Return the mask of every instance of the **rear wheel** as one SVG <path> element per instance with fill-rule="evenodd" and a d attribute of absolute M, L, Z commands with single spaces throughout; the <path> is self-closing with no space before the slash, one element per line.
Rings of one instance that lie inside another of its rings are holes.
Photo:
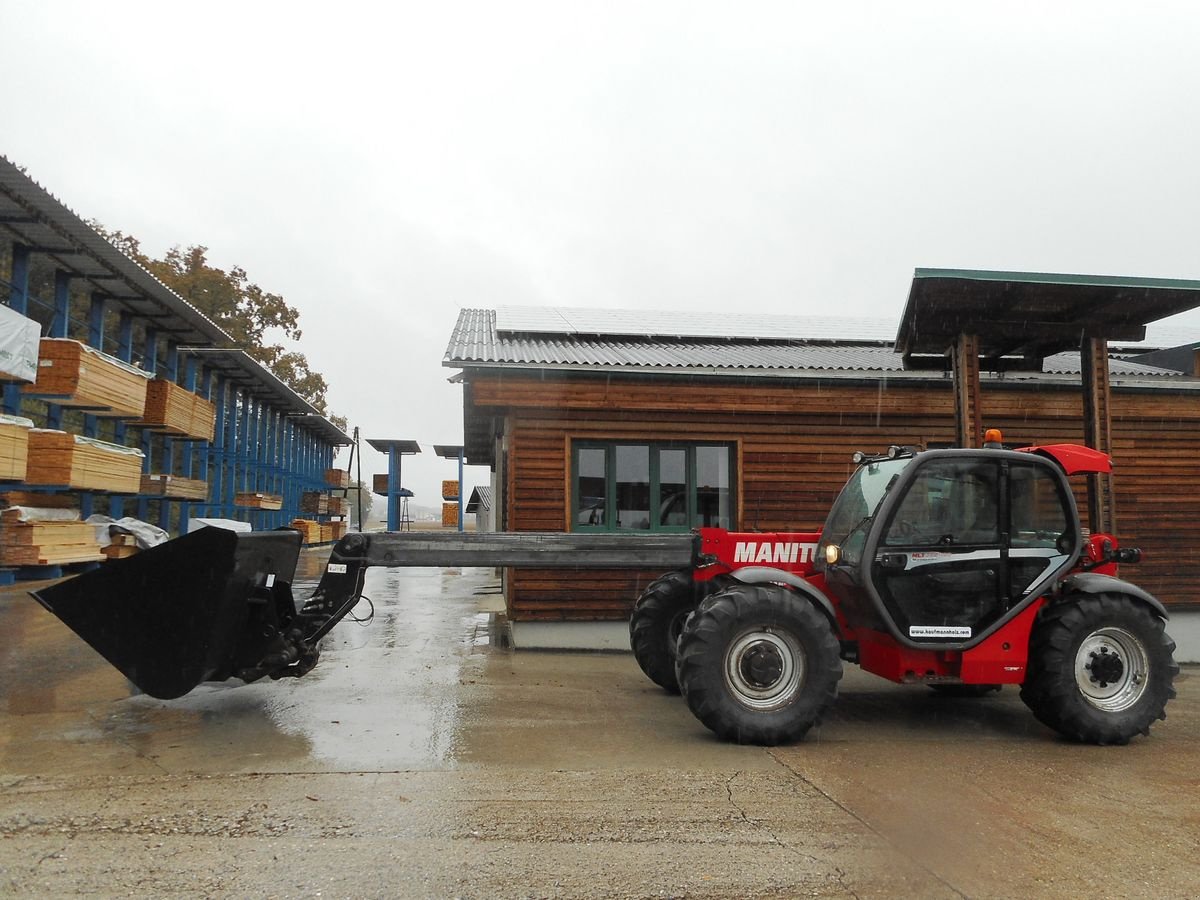
<path fill-rule="evenodd" d="M 672 694 L 680 693 L 675 670 L 676 644 L 684 622 L 706 590 L 704 584 L 695 584 L 689 571 L 676 571 L 665 574 L 649 584 L 636 603 L 630 619 L 630 643 L 635 659 L 642 670 L 651 680 Z"/>
<path fill-rule="evenodd" d="M 679 685 L 692 713 L 720 737 L 742 743 L 773 745 L 799 740 L 834 702 L 842 672 L 840 646 L 826 617 L 806 598 L 778 585 L 736 585 L 708 598 L 689 621 L 679 641 L 678 658 Z"/>
<path fill-rule="evenodd" d="M 1039 614 L 1031 640 L 1027 678 L 1021 689 L 1021 697 L 1040 722 L 1075 740 L 1099 744 L 1124 744 L 1137 734 L 1148 735 L 1152 722 L 1165 718 L 1165 704 L 1176 695 L 1172 682 L 1180 669 L 1173 659 L 1174 643 L 1165 633 L 1163 621 L 1142 603 L 1122 595 L 1100 594 L 1076 597 L 1047 607 Z"/>

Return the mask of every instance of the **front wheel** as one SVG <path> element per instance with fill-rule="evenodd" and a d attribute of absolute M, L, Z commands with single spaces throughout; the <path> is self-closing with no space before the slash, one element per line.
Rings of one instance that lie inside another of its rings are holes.
<path fill-rule="evenodd" d="M 689 620 L 678 642 L 679 685 L 692 713 L 720 737 L 740 743 L 772 745 L 797 741 L 816 723 L 834 702 L 842 672 L 840 645 L 827 618 L 805 597 L 777 585 L 734 585 L 708 598 Z"/>
<path fill-rule="evenodd" d="M 1165 632 L 1163 621 L 1142 603 L 1118 594 L 1081 595 L 1046 607 L 1036 621 L 1031 639 L 1027 678 L 1021 689 L 1021 698 L 1039 721 L 1072 739 L 1094 744 L 1124 744 L 1137 734 L 1148 735 L 1152 722 L 1165 718 L 1165 704 L 1176 695 L 1172 682 L 1180 669 L 1173 659 L 1174 643 Z"/>
<path fill-rule="evenodd" d="M 675 670 L 676 643 L 684 621 L 695 607 L 699 595 L 703 589 L 695 583 L 689 571 L 675 571 L 663 575 L 649 584 L 636 603 L 630 618 L 630 642 L 634 657 L 639 666 L 652 681 L 670 693 L 679 693 Z"/>

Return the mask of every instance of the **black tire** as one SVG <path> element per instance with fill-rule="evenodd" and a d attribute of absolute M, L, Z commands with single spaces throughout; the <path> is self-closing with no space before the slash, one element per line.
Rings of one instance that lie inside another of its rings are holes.
<path fill-rule="evenodd" d="M 798 741 L 822 716 L 835 701 L 842 672 L 840 645 L 827 618 L 806 597 L 778 585 L 737 585 L 708 597 L 689 620 L 679 641 L 678 660 L 679 683 L 689 707 L 701 722 L 720 737 L 740 743 L 774 745 Z"/>
<path fill-rule="evenodd" d="M 684 622 L 704 592 L 703 585 L 695 584 L 689 571 L 674 571 L 660 577 L 649 584 L 636 603 L 630 618 L 630 642 L 635 659 L 642 670 L 651 680 L 672 694 L 680 693 L 675 671 L 676 643 Z"/>
<path fill-rule="evenodd" d="M 1173 657 L 1175 645 L 1164 630 L 1164 623 L 1149 607 L 1133 598 L 1115 594 L 1079 595 L 1048 606 L 1040 612 L 1032 633 L 1026 680 L 1021 689 L 1021 698 L 1039 721 L 1071 739 L 1094 744 L 1125 744 L 1137 734 L 1147 735 L 1154 720 L 1166 718 L 1165 704 L 1176 695 L 1172 682 L 1180 670 Z"/>
<path fill-rule="evenodd" d="M 974 698 L 981 698 L 991 693 L 1000 691 L 1002 686 L 998 684 L 974 684 L 940 683 L 938 684 L 930 684 L 929 687 L 937 694 L 948 697 L 965 699 Z"/>

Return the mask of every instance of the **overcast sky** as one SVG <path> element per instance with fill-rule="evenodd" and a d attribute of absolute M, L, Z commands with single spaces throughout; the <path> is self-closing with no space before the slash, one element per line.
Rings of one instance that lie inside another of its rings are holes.
<path fill-rule="evenodd" d="M 0 0 L 0 96 L 5 120 L 0 150 L 80 215 L 136 235 L 154 255 L 176 244 L 204 243 L 218 266 L 242 265 L 264 289 L 280 293 L 301 312 L 302 350 L 330 383 L 329 404 L 370 437 L 417 439 L 426 452 L 404 464 L 418 503 L 437 505 L 440 479 L 454 477 L 453 466 L 433 456 L 431 444 L 462 442 L 461 392 L 440 363 L 459 308 L 519 304 L 860 316 L 898 320 L 915 266 L 1200 278 L 1196 217 L 1200 204 L 1200 8 L 1192 4 L 1018 3 L 390 3 L 155 3 Z M 385 471 L 386 461 L 367 448 L 363 471 Z M 467 485 L 486 482 L 486 470 L 472 470 Z"/>

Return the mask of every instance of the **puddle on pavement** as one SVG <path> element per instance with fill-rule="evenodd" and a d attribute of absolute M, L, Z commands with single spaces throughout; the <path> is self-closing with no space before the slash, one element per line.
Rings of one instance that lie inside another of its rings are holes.
<path fill-rule="evenodd" d="M 455 766 L 465 667 L 472 657 L 506 645 L 494 614 L 479 612 L 482 600 L 497 589 L 492 569 L 404 569 L 369 569 L 356 615 L 365 622 L 343 621 L 325 640 L 321 661 L 304 679 L 203 685 L 184 698 L 166 702 L 133 693 L 127 681 L 52 616 L 26 598 L 6 596 L 0 600 L 0 626 L 10 638 L 0 653 L 4 683 L 0 687 L 0 708 L 7 712 L 0 752 L 6 772 L 54 772 L 85 767 L 96 774 L 147 770 L 176 772 L 313 771 L 382 771 Z M 319 554 L 313 563 L 303 562 L 296 581 L 317 579 L 325 557 Z"/>

